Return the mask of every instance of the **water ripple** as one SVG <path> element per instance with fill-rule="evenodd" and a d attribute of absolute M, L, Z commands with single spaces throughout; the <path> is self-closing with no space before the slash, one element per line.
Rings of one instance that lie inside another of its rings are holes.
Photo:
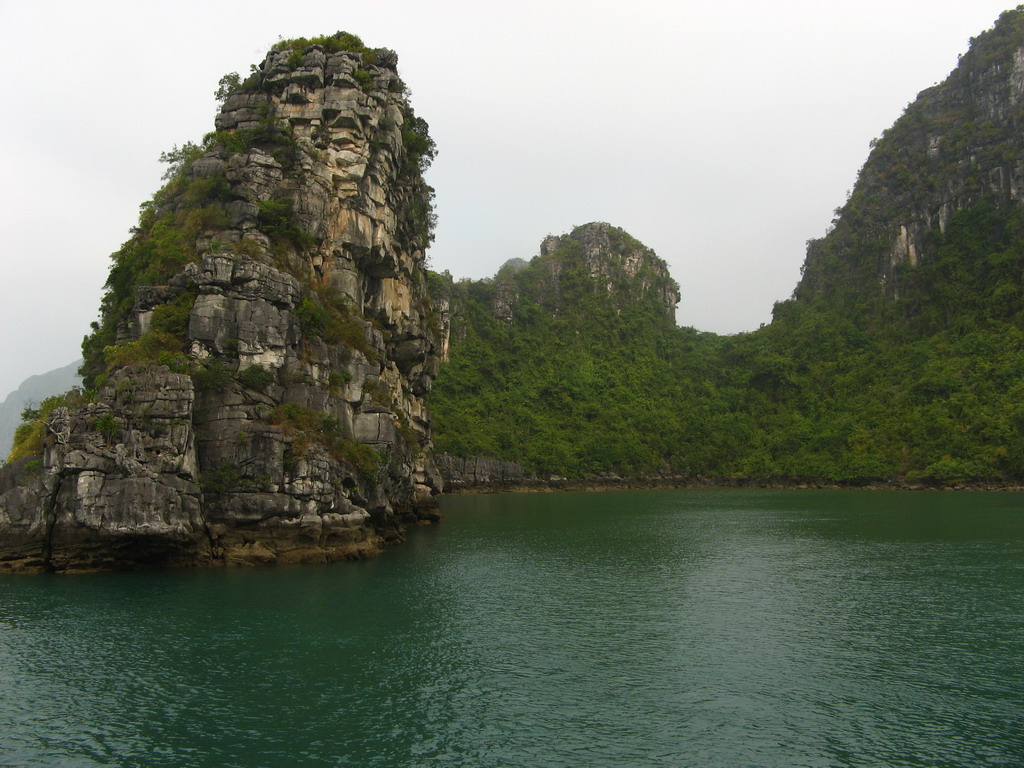
<path fill-rule="evenodd" d="M 506 768 L 510 766 L 808 766 L 1024 766 L 1024 515 L 1013 494 L 832 494 L 735 491 L 468 497 L 447 499 L 444 525 L 416 532 L 408 545 L 372 562 L 266 570 L 3 579 L 0 587 L 0 766 L 344 766 Z"/>

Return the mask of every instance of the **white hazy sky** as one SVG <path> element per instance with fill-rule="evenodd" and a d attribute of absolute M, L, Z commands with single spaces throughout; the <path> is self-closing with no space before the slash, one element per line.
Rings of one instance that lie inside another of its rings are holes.
<path fill-rule="evenodd" d="M 246 72 L 277 39 L 352 31 L 369 45 L 395 48 L 417 113 L 428 121 L 440 152 L 427 178 L 436 189 L 439 224 L 430 265 L 459 277 L 489 277 L 510 257 L 533 257 L 542 238 L 590 221 L 611 221 L 656 250 L 682 286 L 678 323 L 725 334 L 754 329 L 769 321 L 773 302 L 787 298 L 797 282 L 807 239 L 823 235 L 867 155 L 869 142 L 891 124 L 919 91 L 945 78 L 972 37 L 990 26 L 1011 0 L 522 0 L 506 3 L 460 0 L 305 0 L 300 3 L 258 0 L 110 1 L 0 0 L 0 68 L 5 74 L 0 129 L 0 400 L 26 377 L 70 362 L 96 313 L 111 254 L 127 238 L 139 207 L 160 186 L 160 152 L 212 131 L 217 81 L 227 71 Z"/>

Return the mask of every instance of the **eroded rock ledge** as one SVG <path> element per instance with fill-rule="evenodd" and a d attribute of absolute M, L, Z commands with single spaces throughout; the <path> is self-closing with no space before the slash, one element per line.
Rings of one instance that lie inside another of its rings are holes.
<path fill-rule="evenodd" d="M 334 360 L 326 347 L 306 362 L 295 307 L 298 295 L 296 280 L 268 266 L 217 255 L 186 271 L 188 286 L 199 291 L 190 322 L 195 355 L 213 356 L 219 339 L 237 339 L 238 355 L 276 361 L 275 378 L 257 390 L 223 367 L 204 369 L 196 378 L 155 364 L 115 369 L 92 401 L 58 408 L 47 418 L 44 456 L 12 463 L 0 475 L 0 530 L 4 531 L 0 569 L 69 571 L 160 566 L 318 562 L 368 556 L 401 537 L 405 523 L 434 517 L 433 488 L 441 484 L 424 460 L 414 433 L 403 429 L 381 382 L 395 379 L 394 363 L 350 351 Z M 301 421 L 313 417 L 336 426 L 339 437 L 329 442 Z M 369 330 L 371 350 L 383 351 L 383 340 Z M 360 464 L 360 455 L 378 458 L 370 465 Z M 360 454 L 360 445 L 375 452 Z"/>
<path fill-rule="evenodd" d="M 39 449 L 0 471 L 0 570 L 76 571 L 136 567 L 322 561 L 368 556 L 402 537 L 405 524 L 436 517 L 433 495 L 441 483 L 429 463 L 432 441 L 426 398 L 439 365 L 426 290 L 424 256 L 430 237 L 432 192 L 421 175 L 433 152 L 425 126 L 410 109 L 392 51 L 365 48 L 357 38 L 341 33 L 330 38 L 280 43 L 245 82 L 235 84 L 204 143 L 176 152 L 169 183 L 144 208 L 139 227 L 115 257 L 100 322 L 85 343 L 87 395 L 69 395 L 35 424 Z"/>

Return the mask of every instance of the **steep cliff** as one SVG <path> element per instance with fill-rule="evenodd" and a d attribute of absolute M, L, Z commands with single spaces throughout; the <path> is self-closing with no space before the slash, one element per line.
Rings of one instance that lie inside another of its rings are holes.
<path fill-rule="evenodd" d="M 393 51 L 367 48 L 353 35 L 339 33 L 330 37 L 279 42 L 247 79 L 225 77 L 218 94 L 223 101 L 214 133 L 167 154 L 169 182 L 144 209 L 132 238 L 115 254 L 99 321 L 84 343 L 86 390 L 45 402 L 36 420 L 23 426 L 0 480 L 0 568 L 64 570 L 178 564 L 319 561 L 370 554 L 401 535 L 403 524 L 432 513 L 431 431 L 425 400 L 438 366 L 423 267 L 433 219 L 430 190 L 420 174 L 435 152 L 425 124 L 409 107 Z"/>
<path fill-rule="evenodd" d="M 1017 9 L 1003 13 L 993 28 L 972 39 L 970 47 L 945 81 L 920 93 L 896 123 L 875 142 L 848 201 L 837 210 L 832 229 L 824 238 L 810 242 L 795 299 L 840 307 L 870 327 L 907 321 L 918 331 L 933 332 L 954 324 L 959 316 L 991 312 L 990 294 L 1000 290 L 1004 314 L 1012 315 L 1024 309 L 1020 288 L 1021 263 L 987 258 L 988 254 L 1014 244 L 1021 226 L 1020 214 L 1024 195 L 1024 11 Z"/>

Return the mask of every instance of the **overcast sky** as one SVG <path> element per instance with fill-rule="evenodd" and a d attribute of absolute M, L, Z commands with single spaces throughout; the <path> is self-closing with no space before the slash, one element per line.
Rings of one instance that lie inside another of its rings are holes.
<path fill-rule="evenodd" d="M 919 91 L 945 78 L 972 37 L 991 25 L 1010 0 L 675 0 L 522 0 L 510 2 L 348 0 L 156 2 L 0 0 L 0 68 L 4 72 L 0 188 L 0 400 L 28 376 L 67 364 L 78 355 L 81 338 L 95 317 L 111 254 L 127 238 L 139 207 L 160 185 L 159 153 L 212 131 L 217 81 L 228 71 L 246 72 L 277 39 L 352 31 L 369 45 L 395 48 L 417 113 L 428 121 L 440 152 L 427 178 L 437 191 L 438 235 L 429 255 L 431 266 L 459 277 L 490 277 L 507 258 L 535 256 L 541 239 L 590 221 L 609 221 L 658 251 L 682 287 L 678 323 L 725 334 L 751 330 L 770 320 L 772 304 L 789 296 L 798 279 L 807 239 L 823 235 L 867 156 L 869 143 L 894 121 Z"/>

